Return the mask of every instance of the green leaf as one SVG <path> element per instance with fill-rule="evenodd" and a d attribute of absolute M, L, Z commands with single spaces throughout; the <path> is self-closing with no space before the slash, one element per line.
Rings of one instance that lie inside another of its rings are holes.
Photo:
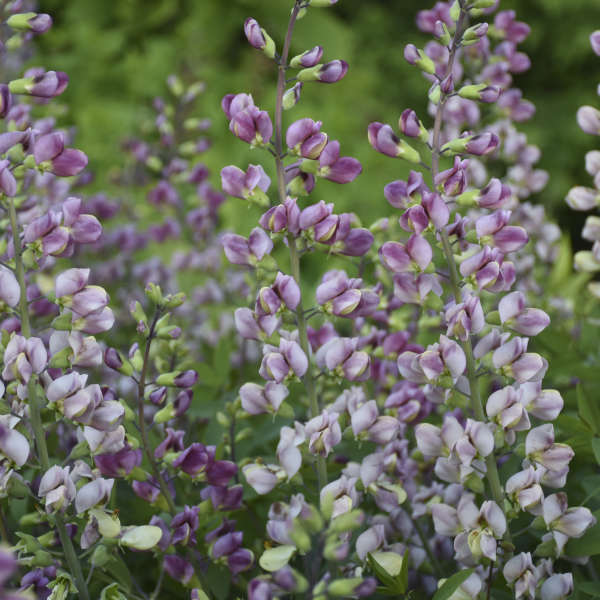
<path fill-rule="evenodd" d="M 467 580 L 474 571 L 474 569 L 470 569 L 462 570 L 448 578 L 437 591 L 431 600 L 448 600 L 461 584 Z"/>
<path fill-rule="evenodd" d="M 291 545 L 284 545 L 272 548 L 266 550 L 259 559 L 259 563 L 262 568 L 267 571 L 272 572 L 276 571 L 286 566 L 296 551 L 296 547 Z"/>
<path fill-rule="evenodd" d="M 132 585 L 131 575 L 127 566 L 121 557 L 115 554 L 113 554 L 112 558 L 101 568 L 112 577 L 110 578 L 117 580 L 126 591 L 129 592 Z"/>
<path fill-rule="evenodd" d="M 596 461 L 600 466 L 600 438 L 596 437 L 595 436 L 592 440 L 592 447 L 594 455 Z"/>
<path fill-rule="evenodd" d="M 560 244 L 560 248 L 557 259 L 554 263 L 552 270 L 550 274 L 548 283 L 549 289 L 554 289 L 567 279 L 570 275 L 572 271 L 573 256 L 571 246 L 569 235 L 563 235 Z"/>
<path fill-rule="evenodd" d="M 577 583 L 576 587 L 578 591 L 581 591 L 593 597 L 600 597 L 600 587 L 597 582 L 580 582 L 582 583 Z"/>
<path fill-rule="evenodd" d="M 408 561 L 406 552 L 403 557 L 393 552 L 375 552 L 367 554 L 367 560 L 369 565 L 378 579 L 385 587 L 386 592 L 397 595 L 402 594 L 406 591 L 407 583 L 407 567 Z"/>
<path fill-rule="evenodd" d="M 215 371 L 213 367 L 205 363 L 200 363 L 196 365 L 196 370 L 198 374 L 200 384 L 205 385 L 209 387 L 219 387 L 221 380 Z"/>
<path fill-rule="evenodd" d="M 590 430 L 586 423 L 572 416 L 561 413 L 555 422 L 559 429 L 566 434 L 570 434 L 578 436 L 582 433 L 588 435 L 590 434 Z"/>
<path fill-rule="evenodd" d="M 101 593 L 100 600 L 127 600 L 127 597 L 119 590 L 119 586 L 116 582 L 104 587 Z"/>
<path fill-rule="evenodd" d="M 219 342 L 214 355 L 214 370 L 221 383 L 227 382 L 231 368 L 231 363 L 230 356 L 232 350 L 229 339 L 224 335 Z"/>
<path fill-rule="evenodd" d="M 596 406 L 585 394 L 580 383 L 577 387 L 577 397 L 578 411 L 581 418 L 592 430 L 596 434 L 600 433 L 600 415 Z"/>

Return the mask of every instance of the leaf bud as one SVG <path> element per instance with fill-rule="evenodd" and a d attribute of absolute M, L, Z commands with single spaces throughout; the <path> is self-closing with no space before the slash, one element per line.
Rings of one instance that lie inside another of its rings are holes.
<path fill-rule="evenodd" d="M 283 103 L 282 105 L 284 110 L 288 110 L 294 107 L 298 102 L 300 98 L 300 94 L 303 84 L 302 82 L 297 82 L 293 87 L 285 91 L 283 98 Z"/>
<path fill-rule="evenodd" d="M 146 285 L 145 292 L 146 296 L 157 306 L 162 306 L 164 301 L 162 293 L 160 286 L 159 286 L 152 282 L 150 282 Z"/>

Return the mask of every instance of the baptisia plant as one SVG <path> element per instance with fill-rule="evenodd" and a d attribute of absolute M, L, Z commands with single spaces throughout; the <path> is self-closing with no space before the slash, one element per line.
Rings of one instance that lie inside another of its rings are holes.
<path fill-rule="evenodd" d="M 313 8 L 329 6 L 335 2 L 294 1 L 286 34 L 281 48 L 253 18 L 247 19 L 243 28 L 250 44 L 273 60 L 278 76 L 273 118 L 246 93 L 226 95 L 222 104 L 231 132 L 254 148 L 264 150 L 274 158 L 276 179 L 273 186 L 262 164 L 251 164 L 246 170 L 230 165 L 221 172 L 225 192 L 264 209 L 248 238 L 234 233 L 223 236 L 224 253 L 231 262 L 249 268 L 258 287 L 248 306 L 237 309 L 234 316 L 240 336 L 260 342 L 263 356 L 258 372 L 263 381 L 244 383 L 230 412 L 240 419 L 269 413 L 281 423 L 279 440 L 270 458 L 260 456 L 242 467 L 245 480 L 259 496 L 286 495 L 268 507 L 267 534 L 274 546 L 261 553 L 258 563 L 265 573 L 249 582 L 248 596 L 255 599 L 310 592 L 313 597 L 367 597 L 374 593 L 377 582 L 362 565 L 370 548 L 357 561 L 355 551 L 356 535 L 367 528 L 362 503 L 374 501 L 381 511 L 394 513 L 407 495 L 394 473 L 408 461 L 405 443 L 398 437 L 402 426 L 396 415 L 387 415 L 369 395 L 371 373 L 370 338 L 359 334 L 364 323 L 379 313 L 382 287 L 364 277 L 366 266 L 372 264 L 373 233 L 361 226 L 355 214 L 338 212 L 333 202 L 310 200 L 319 179 L 339 184 L 351 183 L 361 172 L 361 165 L 355 158 L 343 156 L 340 142 L 330 139 L 322 122 L 306 117 L 291 121 L 285 129 L 283 122 L 284 110 L 293 110 L 313 83 L 335 83 L 345 76 L 349 66 L 342 60 L 321 61 L 326 49 L 316 46 L 292 57 L 292 37 L 297 21 Z M 314 296 L 309 293 L 300 263 L 307 255 L 321 252 L 332 267 L 323 272 Z M 380 558 L 405 590 L 407 573 L 403 550 L 391 543 L 396 552 L 383 552 Z M 379 446 L 362 476 L 360 463 L 341 458 L 348 465 L 341 471 L 332 460 L 343 449 L 356 456 L 356 441 L 367 444 L 357 453 L 363 458 Z M 306 558 L 314 565 L 310 573 L 300 571 Z M 398 339 L 393 347 L 406 346 L 407 340 Z M 265 506 L 258 500 L 248 500 L 255 506 Z"/>
<path fill-rule="evenodd" d="M 399 224 L 404 233 L 380 246 L 381 263 L 392 274 L 403 303 L 415 304 L 430 326 L 438 310 L 443 333 L 424 349 L 400 352 L 397 365 L 402 378 L 420 386 L 424 396 L 436 405 L 434 422 L 417 424 L 414 435 L 421 467 L 415 495 L 420 500 L 433 485 L 425 507 L 412 507 L 412 518 L 430 514 L 434 561 L 439 535 L 453 542 L 437 555 L 456 564 L 447 571 L 432 563 L 438 579 L 460 571 L 441 586 L 455 597 L 493 597 L 497 590 L 512 590 L 516 598 L 565 598 L 572 592 L 572 572 L 553 572 L 553 563 L 564 556 L 567 539 L 580 537 L 595 520 L 587 507 L 569 507 L 563 491 L 573 452 L 568 445 L 556 442 L 552 423 L 564 407 L 560 393 L 543 388 L 543 378 L 549 366 L 544 358 L 529 348 L 531 340 L 550 324 L 546 312 L 530 306 L 523 291 L 513 291 L 519 276 L 511 257 L 528 243 L 528 232 L 512 218 L 519 187 L 514 186 L 514 171 L 509 171 L 507 185 L 494 178 L 477 184 L 483 160 L 508 151 L 509 138 L 497 124 L 475 130 L 481 110 L 522 120 L 532 110 L 510 86 L 513 74 L 528 68 L 530 62 L 516 47 L 529 34 L 529 26 L 517 21 L 512 10 L 495 13 L 493 24 L 478 20 L 496 10 L 498 2 L 458 0 L 451 4 L 438 2 L 432 10 L 419 13 L 418 25 L 436 38 L 422 50 L 409 43 L 403 53 L 408 63 L 420 69 L 429 81 L 431 128 L 408 108 L 399 119 L 399 137 L 390 125 L 375 122 L 368 127 L 369 141 L 377 151 L 415 164 L 408 181 L 396 181 L 385 187 L 386 198 L 399 212 Z M 538 533 L 524 537 L 522 527 L 529 521 Z M 410 296 L 404 289 L 419 291 Z"/>
<path fill-rule="evenodd" d="M 199 581 L 203 573 L 177 552 L 178 545 L 189 554 L 196 541 L 200 508 L 179 502 L 171 478 L 165 482 L 164 471 L 204 482 L 204 506 L 234 507 L 240 494 L 226 486 L 237 468 L 215 456 L 215 447 L 189 442 L 185 448 L 182 432 L 169 426 L 189 408 L 197 373 L 186 364 L 186 354 L 177 343 L 181 330 L 169 323 L 170 311 L 182 303 L 182 295 L 164 295 L 155 284 L 147 289 L 148 300 L 155 309 L 148 321 L 139 303 L 132 306 L 144 353 L 134 344 L 126 361 L 112 348 L 105 349 L 97 336 L 112 329 L 114 318 L 106 289 L 94 283 L 92 269 L 76 265 L 81 245 L 96 243 L 103 233 L 99 220 L 85 209 L 82 200 L 68 193 L 74 179 L 88 163 L 85 153 L 70 147 L 70 136 L 55 126 L 54 118 L 37 119 L 38 104 L 30 104 L 28 99 L 48 101 L 65 90 L 69 78 L 63 73 L 36 68 L 2 86 L 2 117 L 7 130 L 0 134 L 3 221 L 1 287 L 2 416 L 0 426 L 1 510 L 2 538 L 12 545 L 16 560 L 9 554 L 3 555 L 2 585 L 14 575 L 16 563 L 25 572 L 19 582 L 23 597 L 53 598 L 80 597 L 124 598 L 132 592 L 129 571 L 116 551 L 154 552 L 163 570 L 184 583 Z M 227 562 L 233 571 L 244 569 L 253 559 L 236 532 L 229 544 L 221 541 L 233 529 L 206 528 L 205 553 L 211 544 L 213 560 Z M 127 476 L 136 492 L 150 503 L 160 498 L 163 517 L 140 514 L 124 517 L 130 524 L 122 524 L 118 512 L 109 509 L 119 480 Z M 4 31 L 18 30 L 6 47 L 15 47 L 33 33 L 43 33 L 52 24 L 49 16 L 19 12 L 15 2 Z M 132 400 L 138 416 L 113 388 L 95 383 L 104 355 L 106 363 L 136 383 Z M 155 423 L 161 439 L 151 448 L 146 428 L 147 404 L 164 405 Z M 155 339 L 166 340 L 168 361 L 150 365 L 151 344 Z M 13 516 L 9 500 L 18 498 L 24 510 Z M 116 572 L 120 574 L 106 584 L 107 573 Z M 160 593 L 163 576 L 154 592 Z M 18 530 L 11 522 L 18 518 Z M 220 542 L 220 554 L 213 549 Z"/>

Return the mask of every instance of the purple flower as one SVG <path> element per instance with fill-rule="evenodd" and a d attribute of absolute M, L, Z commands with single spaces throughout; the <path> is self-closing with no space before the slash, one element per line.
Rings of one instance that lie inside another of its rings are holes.
<path fill-rule="evenodd" d="M 267 44 L 265 36 L 260 26 L 256 20 L 252 18 L 247 18 L 244 24 L 244 32 L 247 38 L 249 43 L 255 48 L 260 50 L 264 50 Z"/>
<path fill-rule="evenodd" d="M 0 118 L 4 118 L 7 114 L 10 109 L 12 104 L 12 100 L 11 95 L 9 90 L 9 86 L 4 83 L 0 84 Z"/>
<path fill-rule="evenodd" d="M 419 153 L 406 143 L 395 135 L 390 125 L 375 122 L 368 125 L 368 136 L 369 142 L 375 150 L 386 155 L 394 158 L 399 157 L 413 163 L 419 163 L 421 159 Z"/>
<path fill-rule="evenodd" d="M 382 263 L 393 272 L 398 273 L 420 270 L 422 271 L 426 269 L 432 260 L 433 254 L 431 247 L 424 237 L 417 234 L 413 234 L 405 245 L 398 242 L 385 242 L 380 249 L 379 253 Z"/>
<path fill-rule="evenodd" d="M 10 168 L 10 161 L 6 159 L 0 161 L 0 190 L 6 195 L 11 197 L 15 195 L 17 191 L 17 185 L 16 180 Z"/>
<path fill-rule="evenodd" d="M 188 475 L 195 476 L 206 471 L 207 467 L 213 460 L 208 449 L 202 443 L 193 443 L 186 449 L 182 451 L 172 463 L 174 468 L 179 468 Z"/>
<path fill-rule="evenodd" d="M 222 169 L 221 174 L 222 188 L 224 192 L 232 196 L 243 199 L 251 199 L 257 201 L 260 205 L 268 204 L 268 199 L 265 193 L 268 191 L 271 181 L 264 171 L 263 167 L 259 165 L 249 165 L 247 172 L 245 173 L 240 169 L 234 166 L 229 166 Z"/>
<path fill-rule="evenodd" d="M 320 132 L 321 122 L 316 122 L 309 118 L 305 118 L 292 123 L 288 128 L 286 135 L 286 144 L 294 153 L 305 158 L 314 160 L 318 158 L 327 144 L 328 138 L 326 134 Z"/>
<path fill-rule="evenodd" d="M 267 380 L 272 380 L 279 384 L 288 377 L 294 375 L 300 378 L 304 376 L 308 368 L 308 359 L 298 343 L 291 340 L 282 339 L 280 341 L 279 348 L 269 345 L 265 345 L 263 349 L 263 357 L 259 371 L 260 375 Z"/>
<path fill-rule="evenodd" d="M 157 185 L 148 191 L 147 197 L 148 201 L 157 206 L 160 206 L 165 204 L 173 206 L 177 206 L 179 204 L 180 200 L 179 196 L 175 188 L 166 180 L 160 180 Z"/>
<path fill-rule="evenodd" d="M 50 165 L 49 170 L 56 175 L 61 176 L 72 176 L 77 174 L 83 170 L 87 164 L 88 160 L 85 154 L 79 150 L 64 147 L 64 135 L 60 132 L 55 132 L 38 137 L 34 143 L 33 152 L 35 160 L 38 165 L 42 165 L 49 161 Z"/>
<path fill-rule="evenodd" d="M 229 261 L 235 264 L 253 266 L 262 260 L 266 255 L 270 253 L 273 247 L 273 243 L 267 233 L 263 230 L 259 228 L 254 228 L 247 240 L 241 236 L 234 234 L 224 234 L 221 238 L 225 254 Z"/>
<path fill-rule="evenodd" d="M 514 10 L 506 10 L 496 14 L 494 21 L 495 28 L 503 35 L 505 39 L 516 44 L 521 43 L 530 34 L 530 28 L 526 23 L 515 21 L 516 14 Z"/>
<path fill-rule="evenodd" d="M 419 119 L 415 111 L 411 109 L 405 109 L 403 112 L 399 120 L 399 127 L 404 136 L 415 138 L 419 138 L 426 142 L 428 140 L 429 134 Z"/>
<path fill-rule="evenodd" d="M 435 178 L 435 185 L 439 188 L 443 189 L 444 193 L 449 196 L 457 196 L 463 193 L 467 184 L 467 175 L 466 173 L 469 162 L 468 160 L 461 160 L 458 156 L 454 158 L 453 167 L 439 173 Z"/>
<path fill-rule="evenodd" d="M 194 574 L 194 569 L 191 563 L 177 555 L 165 555 L 163 564 L 166 572 L 174 579 L 186 585 L 190 581 Z"/>
<path fill-rule="evenodd" d="M 3 380 L 10 381 L 16 379 L 24 383 L 28 382 L 32 374 L 40 374 L 46 367 L 48 358 L 46 349 L 41 339 L 36 337 L 32 337 L 28 339 L 19 335 L 13 335 L 6 347 L 4 354 L 4 369 L 2 373 Z"/>
<path fill-rule="evenodd" d="M 196 546 L 196 539 L 194 535 L 198 528 L 199 524 L 198 514 L 200 509 L 196 506 L 192 508 L 186 505 L 183 511 L 174 516 L 171 521 L 170 526 L 173 531 L 171 539 L 171 543 L 175 545 L 179 544 Z"/>
<path fill-rule="evenodd" d="M 318 175 L 336 183 L 344 184 L 353 181 L 362 171 L 362 167 L 359 161 L 352 157 L 340 157 L 340 146 L 338 141 L 332 141 L 326 145 L 320 154 Z"/>
<path fill-rule="evenodd" d="M 230 131 L 239 138 L 253 146 L 261 146 L 269 143 L 273 133 L 273 126 L 270 117 L 266 111 L 262 111 L 252 104 L 243 109 L 236 112 L 232 115 L 230 126 Z"/>
<path fill-rule="evenodd" d="M 95 465 L 103 476 L 116 478 L 125 476 L 131 473 L 133 469 L 141 464 L 142 457 L 142 453 L 140 449 L 135 450 L 127 445 L 116 453 L 104 454 L 99 454 L 94 456 Z"/>

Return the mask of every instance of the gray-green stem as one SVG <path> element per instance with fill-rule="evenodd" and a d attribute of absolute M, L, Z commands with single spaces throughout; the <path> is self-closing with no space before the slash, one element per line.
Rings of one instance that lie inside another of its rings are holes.
<path fill-rule="evenodd" d="M 17 215 L 13 199 L 8 197 L 8 207 L 13 239 L 16 276 L 20 289 L 20 296 L 19 305 L 21 321 L 21 332 L 25 338 L 31 338 L 31 330 L 26 293 L 25 271 L 22 259 L 22 248 L 19 233 Z M 41 416 L 41 409 L 38 396 L 35 376 L 31 375 L 28 384 L 29 415 L 34 434 L 37 453 L 43 470 L 47 471 L 50 465 L 47 444 Z M 72 542 L 61 514 L 57 513 L 54 518 L 57 531 L 69 569 L 74 578 L 79 595 L 83 600 L 89 600 L 89 594 L 80 563 L 74 549 Z"/>
<path fill-rule="evenodd" d="M 283 98 L 286 80 L 285 74 L 294 26 L 302 3 L 296 0 L 291 14 L 283 47 L 278 66 L 277 96 L 276 100 L 274 141 L 277 176 L 277 186 L 280 203 L 284 204 L 286 197 L 286 189 L 285 185 L 282 120 L 283 106 Z M 318 416 L 320 410 L 313 373 L 309 361 L 309 366 L 303 380 L 309 399 L 310 413 L 312 417 Z M 296 309 L 296 316 L 299 334 L 300 345 L 308 359 L 310 356 L 310 347 L 308 341 L 307 328 L 302 301 L 301 299 Z M 290 255 L 291 275 L 301 288 L 300 258 L 295 237 L 289 233 L 287 237 Z M 327 473 L 325 459 L 319 455 L 316 462 L 319 491 L 327 482 Z"/>
<path fill-rule="evenodd" d="M 466 359 L 470 394 L 471 408 L 475 417 L 478 421 L 485 422 L 486 418 L 481 398 L 475 358 L 474 357 L 471 339 L 461 343 Z M 448 265 L 451 289 L 456 303 L 462 302 L 459 273 L 446 229 L 442 227 L 438 232 L 441 238 L 443 251 Z M 432 143 L 432 161 L 431 174 L 435 186 L 435 179 L 439 172 L 440 142 L 443 109 L 448 95 L 442 94 L 436 110 Z M 487 478 L 493 498 L 500 508 L 503 508 L 504 495 L 500 480 L 494 452 L 486 458 Z M 451 47 L 447 69 L 446 76 L 452 73 L 457 51 L 461 42 L 467 17 L 467 13 L 461 2 L 461 9 Z M 508 541 L 510 537 L 508 528 L 505 536 Z"/>
<path fill-rule="evenodd" d="M 154 477 L 158 483 L 162 494 L 168 504 L 169 512 L 174 516 L 177 512 L 176 507 L 172 498 L 167 484 L 162 475 L 154 457 L 152 449 L 147 435 L 144 412 L 146 379 L 149 365 L 149 358 L 151 345 L 154 338 L 156 324 L 160 316 L 160 311 L 157 309 L 150 327 L 144 352 L 143 365 L 138 384 L 138 424 L 144 452 L 151 466 Z"/>

